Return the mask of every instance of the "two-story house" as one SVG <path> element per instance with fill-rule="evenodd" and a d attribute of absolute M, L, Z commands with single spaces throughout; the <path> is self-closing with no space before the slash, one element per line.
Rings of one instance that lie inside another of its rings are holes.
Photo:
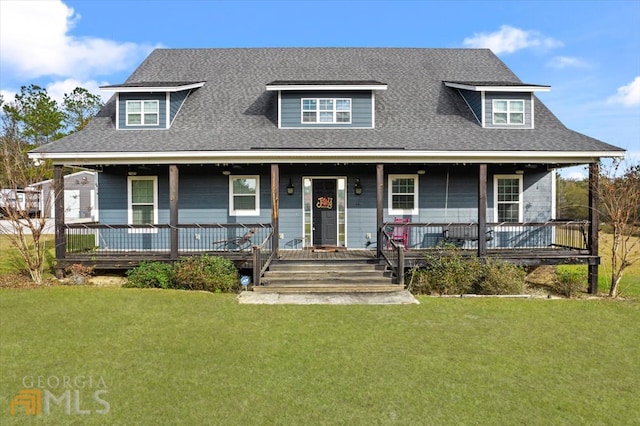
<path fill-rule="evenodd" d="M 622 156 L 624 150 L 566 128 L 535 95 L 550 90 L 550 86 L 523 83 L 488 49 L 323 48 L 156 49 L 124 83 L 102 87 L 114 95 L 85 129 L 30 152 L 32 159 L 54 161 L 59 190 L 63 191 L 62 166 L 79 166 L 98 171 L 100 223 L 80 226 L 67 224 L 57 215 L 57 251 L 58 265 L 86 261 L 102 267 L 128 267 L 145 258 L 176 259 L 182 255 L 212 251 L 235 259 L 241 267 L 253 268 L 256 283 L 273 262 L 296 253 L 339 254 L 372 256 L 394 267 L 400 283 L 403 269 L 446 241 L 484 256 L 497 256 L 524 264 L 577 262 L 589 264 L 591 292 L 597 290 L 597 217 L 588 222 L 555 221 L 555 169 L 578 164 L 590 164 L 591 180 L 596 180 L 599 158 Z M 55 209 L 65 210 L 60 196 Z"/>

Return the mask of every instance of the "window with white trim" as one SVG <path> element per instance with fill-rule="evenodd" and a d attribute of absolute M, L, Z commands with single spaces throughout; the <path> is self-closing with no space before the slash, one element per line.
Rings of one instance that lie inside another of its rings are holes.
<path fill-rule="evenodd" d="M 157 207 L 158 193 L 157 176 L 128 176 L 128 223 L 133 225 L 156 224 L 158 221 L 158 207 Z"/>
<path fill-rule="evenodd" d="M 159 123 L 159 100 L 130 100 L 126 102 L 126 126 L 157 126 Z"/>
<path fill-rule="evenodd" d="M 498 125 L 502 124 L 507 125 L 520 125 L 524 124 L 524 100 L 493 100 L 492 106 L 493 124 Z"/>
<path fill-rule="evenodd" d="M 259 197 L 260 189 L 260 179 L 258 175 L 252 176 L 233 175 L 229 177 L 229 212 L 230 216 L 258 216 L 260 213 L 260 201 Z"/>
<path fill-rule="evenodd" d="M 351 99 L 345 98 L 304 98 L 301 100 L 302 108 L 302 115 L 301 119 L 302 123 L 337 124 L 351 124 Z"/>
<path fill-rule="evenodd" d="M 388 212 L 391 216 L 395 214 L 402 215 L 418 215 L 418 175 L 388 175 Z"/>
<path fill-rule="evenodd" d="M 494 221 L 499 223 L 506 222 L 523 222 L 523 205 L 522 201 L 523 191 L 523 180 L 521 175 L 496 175 L 494 178 Z"/>

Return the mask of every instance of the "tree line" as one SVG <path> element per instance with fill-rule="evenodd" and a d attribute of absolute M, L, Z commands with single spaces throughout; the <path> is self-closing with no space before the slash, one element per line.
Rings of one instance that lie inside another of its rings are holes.
<path fill-rule="evenodd" d="M 45 165 L 44 174 L 33 172 L 24 177 L 25 182 L 15 182 L 11 168 L 29 169 L 29 161 L 26 155 L 28 151 L 42 145 L 83 129 L 102 107 L 103 103 L 100 97 L 81 87 L 77 87 L 69 93 L 65 93 L 61 104 L 52 99 L 45 88 L 33 84 L 28 86 L 22 86 L 20 92 L 16 94 L 12 100 L 5 100 L 0 94 L 1 120 L 0 118 L 3 161 L 0 162 L 0 187 L 24 186 L 41 180 L 51 178 L 52 171 L 50 165 Z"/>

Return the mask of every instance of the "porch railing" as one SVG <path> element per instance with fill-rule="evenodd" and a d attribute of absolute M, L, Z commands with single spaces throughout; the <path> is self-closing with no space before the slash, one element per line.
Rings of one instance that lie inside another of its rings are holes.
<path fill-rule="evenodd" d="M 128 255 L 138 252 L 161 254 L 169 254 L 171 247 L 171 226 L 167 224 L 147 225 L 115 225 L 91 223 L 65 224 L 66 247 L 65 254 L 98 253 L 113 255 Z M 262 244 L 271 233 L 271 224 L 182 224 L 175 226 L 178 230 L 178 254 L 184 254 L 251 251 L 253 244 Z"/>
<path fill-rule="evenodd" d="M 481 233 L 476 223 L 385 223 L 383 236 L 386 240 L 383 247 L 387 249 L 392 235 L 404 235 L 406 242 L 406 249 L 432 249 L 441 248 L 447 244 L 453 245 L 463 249 L 478 249 L 478 238 L 485 238 L 487 250 L 539 249 L 560 248 L 578 250 L 588 250 L 588 237 L 589 221 L 557 221 L 544 222 L 504 223 L 488 223 Z M 404 228 L 405 232 L 398 232 L 397 227 Z"/>
<path fill-rule="evenodd" d="M 487 250 L 496 253 L 505 252 L 509 250 L 526 250 L 557 249 L 574 250 L 581 253 L 587 253 L 589 249 L 588 237 L 589 221 L 558 221 L 534 223 L 488 223 L 481 233 L 476 223 L 385 223 L 383 227 L 381 252 L 383 258 L 396 275 L 399 284 L 404 284 L 404 259 L 406 251 L 419 250 L 437 250 L 448 247 L 456 247 L 462 249 L 477 250 L 479 238 L 485 238 Z"/>

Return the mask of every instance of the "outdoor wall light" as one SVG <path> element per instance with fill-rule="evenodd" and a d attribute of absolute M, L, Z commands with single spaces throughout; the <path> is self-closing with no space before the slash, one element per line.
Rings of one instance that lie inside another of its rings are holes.
<path fill-rule="evenodd" d="M 222 174 L 226 176 L 228 176 L 232 173 L 231 172 L 228 168 L 226 168 L 222 170 Z"/>
<path fill-rule="evenodd" d="M 363 191 L 363 187 L 362 186 L 359 178 L 356 178 L 354 189 L 355 195 L 361 195 Z"/>
<path fill-rule="evenodd" d="M 292 183 L 291 179 L 290 177 L 289 183 L 286 189 L 288 195 L 293 195 L 295 190 L 295 189 Z"/>

